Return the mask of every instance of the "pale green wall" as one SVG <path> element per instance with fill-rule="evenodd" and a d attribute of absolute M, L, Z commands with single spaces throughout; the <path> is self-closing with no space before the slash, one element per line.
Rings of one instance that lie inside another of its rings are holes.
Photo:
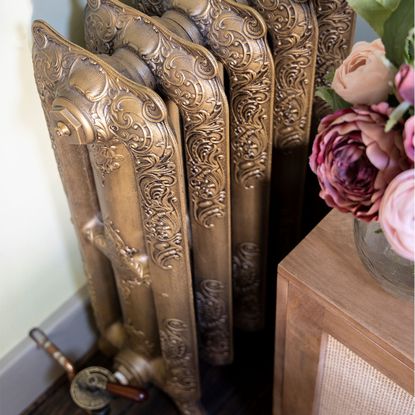
<path fill-rule="evenodd" d="M 17 0 L 0 2 L 0 37 L 2 41 L 2 58 L 0 64 L 0 73 L 2 98 L 0 111 L 2 120 L 0 168 L 0 236 L 0 357 L 27 335 L 28 329 L 41 322 L 79 289 L 84 283 L 80 258 L 66 202 L 50 146 L 48 135 L 32 75 L 30 25 L 34 18 L 44 19 L 64 35 L 79 43 L 83 39 L 82 17 L 85 0 Z M 357 40 L 369 39 L 373 36 L 361 20 L 358 25 Z"/>
<path fill-rule="evenodd" d="M 80 258 L 65 198 L 57 171 L 43 115 L 32 75 L 30 26 L 33 16 L 44 18 L 66 35 L 79 40 L 79 24 L 82 20 L 82 8 L 75 1 L 18 0 L 14 1 L 2 1 L 0 7 L 0 37 L 2 41 L 2 57 L 0 63 L 1 95 L 1 124 L 0 189 L 1 193 L 0 214 L 0 357 L 22 339 L 31 327 L 40 323 L 81 287 L 84 282 Z M 74 23 L 71 28 L 68 22 Z"/>

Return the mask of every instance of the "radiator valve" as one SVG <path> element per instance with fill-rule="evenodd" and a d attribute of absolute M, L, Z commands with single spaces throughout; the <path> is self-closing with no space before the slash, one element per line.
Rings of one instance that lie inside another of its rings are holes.
<path fill-rule="evenodd" d="M 44 332 L 38 328 L 35 328 L 30 331 L 29 335 L 36 343 L 40 347 L 60 365 L 64 368 L 71 382 L 70 389 L 70 393 L 73 400 L 76 405 L 89 413 L 93 413 L 97 415 L 106 415 L 110 413 L 110 403 L 114 396 L 121 397 L 139 402 L 144 402 L 148 397 L 148 393 L 144 389 L 118 383 L 115 375 L 109 370 L 103 367 L 95 366 L 88 367 L 76 373 L 74 364 L 69 360 L 55 344 L 51 342 Z"/>

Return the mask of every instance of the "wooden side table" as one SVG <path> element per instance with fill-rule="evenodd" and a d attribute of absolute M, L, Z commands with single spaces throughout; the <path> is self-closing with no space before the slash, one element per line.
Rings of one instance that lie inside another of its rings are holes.
<path fill-rule="evenodd" d="M 411 300 L 394 296 L 384 291 L 364 267 L 357 254 L 354 243 L 352 217 L 333 210 L 278 266 L 277 311 L 274 392 L 274 415 L 412 415 L 414 410 L 413 392 L 414 384 L 414 304 Z"/>

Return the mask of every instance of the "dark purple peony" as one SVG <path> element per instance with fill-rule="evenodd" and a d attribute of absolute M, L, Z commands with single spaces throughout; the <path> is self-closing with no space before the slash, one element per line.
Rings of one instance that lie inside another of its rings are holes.
<path fill-rule="evenodd" d="M 321 187 L 320 195 L 330 207 L 334 207 L 343 212 L 351 212 L 355 217 L 367 221 L 376 220 L 382 196 L 387 185 L 397 174 L 407 167 L 401 138 L 399 132 L 393 131 L 385 134 L 384 129 L 390 110 L 386 103 L 377 105 L 367 106 L 359 106 L 342 110 L 327 116 L 321 121 L 310 158 L 310 167 L 317 176 Z"/>

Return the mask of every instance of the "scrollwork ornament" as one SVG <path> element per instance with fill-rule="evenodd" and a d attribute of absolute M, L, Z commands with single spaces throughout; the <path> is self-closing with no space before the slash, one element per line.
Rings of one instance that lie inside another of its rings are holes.
<path fill-rule="evenodd" d="M 85 16 L 84 31 L 85 29 L 85 38 L 88 50 L 96 52 L 99 48 L 101 53 L 108 53 L 112 52 L 112 44 L 111 42 L 115 35 L 117 30 L 111 13 L 109 9 L 105 7 L 103 7 L 100 0 L 93 2 L 92 7 L 89 0 L 88 4 L 88 8 L 97 13 L 90 13 Z M 102 49 L 103 45 L 105 49 Z"/>
<path fill-rule="evenodd" d="M 182 0 L 164 0 L 165 9 L 177 9 L 186 14 L 191 21 L 201 34 L 205 43 L 227 70 L 229 76 L 230 92 L 232 171 L 232 200 L 237 208 L 232 211 L 232 222 L 233 226 L 232 241 L 234 246 L 247 239 L 258 241 L 265 241 L 263 233 L 266 228 L 269 185 L 270 181 L 275 73 L 272 55 L 268 45 L 266 23 L 254 9 L 229 0 L 208 0 L 193 3 Z M 254 272 L 257 283 L 261 284 L 264 272 L 263 264 L 257 260 Z M 147 12 L 160 14 L 155 1 L 144 1 Z M 247 222 L 243 212 L 247 209 L 253 210 L 252 221 Z M 200 288 L 198 308 L 205 309 Z M 246 228 L 243 236 L 236 229 L 242 225 Z M 258 296 L 255 301 L 262 301 Z"/>
<path fill-rule="evenodd" d="M 217 84 L 215 80 L 206 80 L 208 84 L 213 84 L 207 89 L 203 78 L 211 77 L 211 71 L 205 60 L 201 58 L 194 60 L 194 70 L 187 72 L 188 60 L 188 54 L 179 49 L 172 49 L 171 42 L 160 36 L 159 45 L 153 53 L 144 55 L 143 59 L 160 79 L 163 87 L 182 110 L 185 115 L 184 124 L 186 138 L 186 151 L 188 163 L 188 182 L 190 186 L 190 194 L 194 219 L 201 225 L 208 228 L 213 227 L 215 218 L 221 218 L 225 216 L 225 206 L 227 194 L 225 183 L 225 161 L 224 148 L 226 132 L 225 116 L 223 103 L 224 98 L 214 84 Z M 163 56 L 160 60 L 160 52 Z"/>
<path fill-rule="evenodd" d="M 199 329 L 201 334 L 202 350 L 207 356 L 214 357 L 216 361 L 227 361 L 231 347 L 229 343 L 231 336 L 229 332 L 230 328 L 230 324 L 226 310 L 224 295 L 224 286 L 222 282 L 215 280 L 205 280 L 200 283 L 199 288 L 196 293 L 196 304 L 197 302 Z"/>
<path fill-rule="evenodd" d="M 33 31 L 33 39 L 37 49 L 40 50 L 45 49 L 47 45 L 48 39 L 45 33 L 41 30 L 38 29 L 40 28 L 34 28 Z"/>
<path fill-rule="evenodd" d="M 191 358 L 187 344 L 188 328 L 184 322 L 178 319 L 166 319 L 160 332 L 161 347 L 167 370 L 169 372 L 168 381 L 171 385 L 171 387 L 185 392 L 194 391 L 196 388 L 196 381 L 191 366 Z"/>
<path fill-rule="evenodd" d="M 191 19 L 203 34 L 210 47 L 228 70 L 231 87 L 231 121 L 233 174 L 235 182 L 242 185 L 246 189 L 254 187 L 256 182 L 266 179 L 270 165 L 270 148 L 269 144 L 272 136 L 272 114 L 274 73 L 272 57 L 266 41 L 266 26 L 262 19 L 254 11 L 227 1 L 210 0 L 209 5 L 202 14 L 191 14 Z"/>
<path fill-rule="evenodd" d="M 347 2 L 347 0 L 313 0 L 317 16 L 319 30 L 318 51 L 316 69 L 316 86 L 323 86 L 328 85 L 327 75 L 339 66 L 349 53 L 354 33 L 354 28 L 355 14 Z M 330 112 L 330 108 L 319 98 L 315 98 L 314 107 L 315 118 L 318 120 Z"/>
<path fill-rule="evenodd" d="M 44 23 L 36 22 L 33 29 L 48 40 L 35 44 L 33 57 L 37 84 L 51 135 L 55 134 L 55 117 L 67 115 L 69 120 L 73 120 L 79 139 L 86 137 L 84 129 L 93 129 L 92 142 L 111 143 L 115 142 L 125 146 L 129 153 L 135 170 L 136 185 L 150 269 L 152 274 L 160 276 L 166 281 L 177 273 L 181 278 L 178 283 L 184 290 L 183 295 L 186 304 L 177 312 L 182 319 L 165 319 L 165 324 L 160 324 L 164 340 L 163 353 L 166 357 L 168 375 L 165 386 L 174 397 L 177 390 L 181 398 L 187 399 L 189 395 L 196 396 L 198 392 L 197 355 L 193 310 L 190 306 L 191 280 L 183 195 L 184 187 L 179 144 L 167 119 L 167 109 L 162 99 L 152 90 L 129 81 L 97 57 L 64 40 Z M 134 275 L 143 275 L 137 281 L 145 285 L 147 280 L 142 253 L 125 244 L 115 225 L 106 219 L 103 231 L 97 232 L 97 242 L 102 250 L 114 252 L 130 271 L 135 270 Z M 70 144 L 77 146 L 91 146 L 91 142 L 80 141 Z M 56 98 L 67 106 L 52 108 Z M 89 238 L 95 238 L 94 231 L 84 230 Z M 82 119 L 75 119 L 75 112 L 81 113 Z M 157 281 L 159 291 L 166 289 Z M 77 105 L 72 105 L 75 96 Z M 127 288 L 133 288 L 128 281 Z"/>
<path fill-rule="evenodd" d="M 276 90 L 274 114 L 274 146 L 285 152 L 289 152 L 293 148 L 304 146 L 308 142 L 313 94 L 316 39 L 317 41 L 317 30 L 314 12 L 309 2 L 304 0 L 249 0 L 266 20 L 273 42 L 273 50 L 276 72 Z"/>
<path fill-rule="evenodd" d="M 206 240 L 213 241 L 217 239 L 228 241 L 215 264 L 209 270 L 201 259 L 195 258 L 195 269 L 199 280 L 209 279 L 212 274 L 217 275 L 225 281 L 229 293 L 231 275 L 230 230 L 229 129 L 229 110 L 222 82 L 218 76 L 218 67 L 216 59 L 205 49 L 197 45 L 184 41 L 169 31 L 158 21 L 149 17 L 114 0 L 102 0 L 102 7 L 97 11 L 87 10 L 87 19 L 98 13 L 100 19 L 106 19 L 106 13 L 110 9 L 112 18 L 107 20 L 108 25 L 113 25 L 117 28 L 116 35 L 111 39 L 101 40 L 99 33 L 89 30 L 88 35 L 88 44 L 93 45 L 94 51 L 105 53 L 109 50 L 116 50 L 126 47 L 139 56 L 142 61 L 146 63 L 165 95 L 175 103 L 181 112 L 183 122 L 189 202 L 189 212 L 193 233 L 194 249 L 203 249 L 207 256 L 215 256 L 209 250 Z M 165 199 L 163 193 L 156 188 L 149 188 L 146 195 L 154 201 Z M 166 232 L 167 238 L 174 224 L 165 228 L 153 227 L 153 231 Z M 177 175 L 166 171 L 160 177 L 174 179 Z M 135 142 L 135 146 L 147 146 L 145 139 L 140 142 Z M 176 155 L 180 154 L 180 149 L 172 149 L 172 153 Z M 231 313 L 231 306 L 228 302 L 227 313 Z M 171 255 L 175 255 L 176 251 L 166 251 Z M 141 156 L 140 160 L 141 166 L 145 161 Z M 129 139 L 119 136 L 120 141 Z M 142 32 L 148 35 L 141 37 Z"/>
<path fill-rule="evenodd" d="M 226 98 L 217 74 L 217 64 L 214 58 L 204 49 L 196 45 L 191 46 L 173 35 L 161 26 L 155 26 L 152 20 L 114 1 L 102 0 L 100 10 L 87 10 L 87 44 L 90 49 L 102 53 L 107 53 L 115 48 L 127 45 L 138 52 L 141 58 L 149 67 L 166 93 L 178 106 L 182 112 L 186 139 L 186 149 L 188 177 L 191 205 L 194 220 L 203 227 L 210 228 L 215 226 L 215 219 L 225 217 L 229 194 L 229 184 L 226 179 L 227 144 L 228 138 L 228 111 Z M 130 38 L 128 31 L 136 25 L 151 31 L 153 47 L 144 53 L 139 50 L 139 37 Z M 105 36 L 103 38 L 103 28 L 110 28 L 104 31 Z"/>
<path fill-rule="evenodd" d="M 112 144 L 108 145 L 99 143 L 95 143 L 90 146 L 91 150 L 94 155 L 94 159 L 96 167 L 100 171 L 102 178 L 103 185 L 105 180 L 105 176 L 110 174 L 114 171 L 118 170 L 121 166 L 121 162 L 124 160 L 124 156 L 117 152 L 117 145 Z"/>
<path fill-rule="evenodd" d="M 55 95 L 56 83 L 78 71 L 84 71 L 84 77 L 72 77 L 73 87 L 89 101 L 89 114 L 100 141 L 109 142 L 114 139 L 125 145 L 135 160 L 135 168 L 137 175 L 137 184 L 140 196 L 140 203 L 143 207 L 143 218 L 149 252 L 155 263 L 164 269 L 172 268 L 172 261 L 181 260 L 183 251 L 181 226 L 179 218 L 178 203 L 175 191 L 176 164 L 173 158 L 177 144 L 170 128 L 163 122 L 165 126 L 159 126 L 153 119 L 166 119 L 167 113 L 163 103 L 152 91 L 143 88 L 134 95 L 122 85 L 117 85 L 119 79 L 106 76 L 104 70 L 88 56 L 82 57 L 72 52 L 70 48 L 57 44 L 50 32 L 42 31 L 48 40 L 43 49 L 35 48 L 34 59 L 35 71 L 40 95 L 46 109 L 46 115 Z M 88 73 L 96 72 L 101 76 L 88 77 Z M 35 30 L 40 31 L 39 27 L 35 25 Z M 105 98 L 101 97 L 105 90 Z"/>
<path fill-rule="evenodd" d="M 171 142 L 165 131 L 157 129 L 158 134 L 162 133 L 158 140 L 154 141 L 153 130 L 149 125 L 149 121 L 144 112 L 142 103 L 138 104 L 136 100 L 130 96 L 121 95 L 112 100 L 109 120 L 108 124 L 114 135 L 127 146 L 135 161 L 135 168 L 137 175 L 137 182 L 140 193 L 140 199 L 143 206 L 145 234 L 153 260 L 164 269 L 172 268 L 172 261 L 181 260 L 183 251 L 182 242 L 182 235 L 178 209 L 178 201 L 173 190 L 176 184 L 176 166 L 173 160 L 173 156 L 176 143 Z"/>
<path fill-rule="evenodd" d="M 124 296 L 127 302 L 130 302 L 131 291 L 136 287 L 145 287 L 147 288 L 151 286 L 151 280 L 148 267 L 148 262 L 146 254 L 144 252 L 140 252 L 135 248 L 129 247 L 122 238 L 119 230 L 114 226 L 113 222 L 109 220 L 104 221 L 105 238 L 110 247 L 109 252 L 112 252 L 115 257 L 114 260 L 122 266 L 127 272 L 123 276 L 120 282 Z M 134 271 L 132 273 L 127 271 Z"/>
<path fill-rule="evenodd" d="M 133 0 L 132 3 L 134 7 L 135 7 L 142 12 L 147 14 L 151 16 L 152 15 L 162 15 L 166 10 L 165 0 L 153 0 L 149 1 L 137 0 Z"/>
<path fill-rule="evenodd" d="M 88 0 L 87 2 L 89 7 L 93 10 L 97 10 L 100 6 L 101 5 L 101 1 L 99 0 Z"/>
<path fill-rule="evenodd" d="M 156 347 L 154 343 L 149 340 L 146 335 L 143 331 L 136 328 L 131 321 L 124 322 L 124 327 L 127 333 L 132 339 L 131 344 L 134 350 L 139 354 L 147 358 L 154 356 L 154 351 Z"/>
<path fill-rule="evenodd" d="M 260 258 L 261 252 L 257 244 L 250 242 L 245 242 L 238 245 L 234 251 L 233 264 L 235 278 L 234 285 L 236 305 L 241 321 L 249 322 L 254 328 L 261 317 L 261 306 L 260 281 L 257 274 L 257 263 Z"/>
<path fill-rule="evenodd" d="M 231 87 L 231 100 L 230 104 L 231 120 L 233 175 L 235 182 L 242 185 L 246 189 L 254 187 L 256 182 L 266 180 L 270 164 L 270 149 L 269 145 L 272 135 L 272 115 L 274 71 L 272 57 L 266 41 L 266 26 L 263 20 L 253 9 L 225 0 L 207 0 L 207 6 L 201 12 L 197 12 L 185 2 L 177 1 L 164 1 L 163 7 L 156 1 L 145 2 L 137 1 L 137 7 L 149 13 L 160 14 L 170 7 L 177 8 L 189 13 L 189 17 L 197 27 L 216 56 L 228 70 Z M 192 8 L 191 13 L 187 8 Z"/>

